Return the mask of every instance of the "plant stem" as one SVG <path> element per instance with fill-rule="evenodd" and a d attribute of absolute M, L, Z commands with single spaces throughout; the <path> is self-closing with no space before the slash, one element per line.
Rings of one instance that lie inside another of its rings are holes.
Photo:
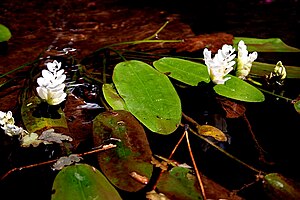
<path fill-rule="evenodd" d="M 201 190 L 202 196 L 203 196 L 203 200 L 206 200 L 207 199 L 206 196 L 203 183 L 201 179 L 201 177 L 196 164 L 191 148 L 188 136 L 188 132 L 187 130 L 189 129 L 188 125 L 185 125 L 185 129 L 184 134 L 186 138 L 189 151 L 191 159 L 192 159 L 193 164 L 196 174 Z"/>
<path fill-rule="evenodd" d="M 189 128 L 189 132 L 190 131 L 201 139 L 205 141 L 218 150 L 234 160 L 250 169 L 258 173 L 265 173 L 253 167 L 240 160 L 229 153 L 225 151 L 225 150 L 215 144 L 203 136 L 199 134 L 195 131 L 193 129 Z M 183 117 L 188 121 L 192 123 L 193 125 L 197 125 L 200 126 L 197 122 L 183 113 Z M 184 126 L 182 123 L 181 126 Z"/>

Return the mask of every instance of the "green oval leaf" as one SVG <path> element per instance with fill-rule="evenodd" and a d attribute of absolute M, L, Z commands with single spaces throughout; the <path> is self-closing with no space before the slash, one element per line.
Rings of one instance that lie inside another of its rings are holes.
<path fill-rule="evenodd" d="M 286 199 L 295 200 L 300 199 L 300 184 L 291 179 L 285 177 L 280 174 L 276 173 L 269 173 L 271 174 L 267 174 L 264 178 L 263 186 L 265 191 L 270 198 L 271 199 L 277 199 L 288 200 Z"/>
<path fill-rule="evenodd" d="M 103 84 L 102 88 L 103 94 L 105 99 L 108 103 L 113 109 L 114 110 L 127 110 L 126 105 L 124 101 L 117 92 L 113 84 Z"/>
<path fill-rule="evenodd" d="M 195 199 L 201 200 L 203 199 L 201 193 L 200 189 L 199 189 L 196 177 L 191 174 L 189 169 L 181 167 L 174 167 L 170 170 L 162 174 L 157 185 L 157 189 L 171 199 L 178 199 L 193 200 L 197 200 Z"/>
<path fill-rule="evenodd" d="M 119 94 L 124 100 L 127 108 L 137 119 L 149 129 L 154 132 L 162 134 L 170 134 L 176 130 L 181 120 L 181 104 L 180 99 L 176 91 L 168 77 L 162 73 L 159 72 L 149 65 L 143 62 L 134 60 L 118 63 L 114 69 L 113 76 L 113 81 Z"/>
<path fill-rule="evenodd" d="M 5 26 L 1 24 L 0 25 L 0 42 L 8 41 L 11 37 L 11 33 L 9 29 Z"/>
<path fill-rule="evenodd" d="M 232 78 L 228 79 L 225 83 L 226 84 L 219 84 L 214 86 L 213 88 L 217 94 L 230 98 L 237 100 L 248 102 L 261 102 L 265 100 L 263 93 L 258 89 L 250 84 L 236 77 L 231 75 L 226 75 Z"/>
<path fill-rule="evenodd" d="M 65 167 L 59 172 L 55 178 L 52 188 L 53 193 L 50 200 L 66 200 L 70 199 L 75 200 L 85 200 L 89 199 L 106 200 L 120 200 L 122 199 L 117 191 L 100 171 L 93 167 L 87 164 L 78 164 Z"/>
<path fill-rule="evenodd" d="M 117 147 L 98 154 L 98 160 L 100 168 L 105 175 L 116 187 L 129 192 L 135 192 L 145 187 L 145 184 L 137 181 L 134 177 L 131 177 L 131 173 L 136 173 L 148 179 L 152 176 L 153 167 L 151 163 L 152 152 L 149 145 L 143 126 L 135 118 L 130 112 L 123 110 L 118 111 L 108 111 L 100 113 L 93 121 L 93 135 L 94 145 L 97 146 L 109 143 L 115 143 Z"/>
<path fill-rule="evenodd" d="M 209 83 L 210 81 L 210 77 L 206 66 L 202 64 L 182 59 L 177 58 L 165 57 L 153 62 L 154 67 L 158 70 L 163 73 L 171 73 L 167 76 L 169 76 L 177 80 L 192 86 L 197 86 L 199 82 L 204 82 Z"/>

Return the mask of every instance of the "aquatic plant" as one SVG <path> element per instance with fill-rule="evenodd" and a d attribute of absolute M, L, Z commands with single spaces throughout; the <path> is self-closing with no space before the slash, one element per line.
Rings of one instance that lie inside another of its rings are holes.
<path fill-rule="evenodd" d="M 57 62 L 55 59 L 51 64 L 51 62 L 47 63 L 47 69 L 49 70 L 42 70 L 42 76 L 37 79 L 38 86 L 39 85 L 36 89 L 37 92 L 40 98 L 44 100 L 50 105 L 57 105 L 64 101 L 67 95 L 64 91 L 65 87 L 64 80 L 65 82 L 66 76 L 64 73 L 64 69 L 60 69 L 61 67 L 61 62 Z"/>
<path fill-rule="evenodd" d="M 10 31 L 9 28 L 8 29 L 5 25 L 1 24 L 0 25 L 0 42 L 5 42 L 9 40 L 12 36 Z"/>
<path fill-rule="evenodd" d="M 209 51 L 206 47 L 203 52 L 204 58 L 205 63 L 208 68 L 208 70 L 211 80 L 216 84 L 224 84 L 231 77 L 224 77 L 230 72 L 234 69 L 232 67 L 235 63 L 234 59 L 236 55 L 233 54 L 235 49 L 230 45 L 225 44 L 222 48 L 223 49 L 219 49 L 218 52 L 212 60 L 211 55 L 211 51 Z"/>
<path fill-rule="evenodd" d="M 144 40 L 110 45 L 95 51 L 92 55 L 99 59 L 99 53 L 105 52 L 104 61 L 107 57 L 118 61 L 114 66 L 109 77 L 106 72 L 107 63 L 103 61 L 101 73 L 90 70 L 85 62 L 72 63 L 74 73 L 67 73 L 62 64 L 55 59 L 51 62 L 46 62 L 47 70 L 35 66 L 31 73 L 39 87 L 29 87 L 24 91 L 34 95 L 23 95 L 21 99 L 21 116 L 26 129 L 16 126 L 11 112 L 0 112 L 0 123 L 5 134 L 11 136 L 21 134 L 22 138 L 21 147 L 36 147 L 42 143 L 46 145 L 58 143 L 63 153 L 60 158 L 37 164 L 13 169 L 3 176 L 2 179 L 14 171 L 47 164 L 53 164 L 52 170 L 61 170 L 54 179 L 52 199 L 73 197 L 74 192 L 89 196 L 100 195 L 102 199 L 106 199 L 113 193 L 112 199 L 120 199 L 119 195 L 115 188 L 130 192 L 138 192 L 148 184 L 153 172 L 153 166 L 159 168 L 162 172 L 160 177 L 146 196 L 156 196 L 155 188 L 167 195 L 175 193 L 183 199 L 206 199 L 205 192 L 197 166 L 193 161 L 193 167 L 180 163 L 175 163 L 171 159 L 176 149 L 185 136 L 189 149 L 190 157 L 194 160 L 188 134 L 192 133 L 218 150 L 258 174 L 262 174 L 259 180 L 264 179 L 265 173 L 243 162 L 226 152 L 223 147 L 230 143 L 230 136 L 224 133 L 222 128 L 216 125 L 202 125 L 183 113 L 181 105 L 182 96 L 177 93 L 178 88 L 195 88 L 194 92 L 202 93 L 217 100 L 222 97 L 223 105 L 227 103 L 239 108 L 231 112 L 224 108 L 226 114 L 246 117 L 240 102 L 259 103 L 265 100 L 264 91 L 261 83 L 251 79 L 251 68 L 256 65 L 257 51 L 249 54 L 244 40 L 238 40 L 238 56 L 234 55 L 236 47 L 226 44 L 220 49 L 214 57 L 208 49 L 204 49 L 203 53 L 204 57 L 192 62 L 189 58 L 158 56 L 145 59 L 137 56 L 133 60 L 126 59 L 126 50 L 116 50 L 111 47 L 126 44 L 137 44 L 151 42 L 165 42 L 161 40 L 154 40 L 150 37 Z M 168 135 L 177 132 L 183 132 L 182 137 L 168 158 L 153 156 L 145 131 L 151 134 Z M 92 133 L 87 137 L 92 138 L 94 147 L 89 148 L 90 151 L 78 154 L 73 153 L 81 139 L 82 134 L 87 132 Z M 82 101 L 78 98 L 72 98 L 77 88 L 77 94 L 88 95 L 87 89 L 89 85 L 93 85 L 94 101 L 104 106 L 90 107 L 85 107 L 89 102 Z M 289 76 L 281 62 L 278 62 L 271 74 L 266 77 L 270 79 L 283 80 Z M 81 157 L 97 152 L 97 160 L 101 170 L 100 174 L 93 166 L 78 164 L 73 164 L 83 161 Z M 55 109 L 59 115 L 37 115 L 41 102 L 49 105 L 49 109 Z M 71 87 L 75 87 L 69 93 L 65 92 L 67 76 Z M 90 121 L 85 121 L 88 112 L 92 110 L 96 113 Z M 82 187 L 81 181 L 85 181 L 87 187 Z M 43 66 L 44 59 L 39 59 L 36 63 L 41 62 Z M 113 51 L 115 55 L 110 55 L 107 51 Z M 76 120 L 82 120 L 77 124 L 72 122 Z M 68 118 L 64 113 L 69 110 Z M 102 87 L 102 93 L 97 89 Z M 93 124 L 87 128 L 86 124 Z M 106 107 L 106 111 L 101 110 Z"/>

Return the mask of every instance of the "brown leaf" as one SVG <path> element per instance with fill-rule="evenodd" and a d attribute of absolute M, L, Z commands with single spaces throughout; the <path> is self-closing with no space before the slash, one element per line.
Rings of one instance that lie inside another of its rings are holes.
<path fill-rule="evenodd" d="M 246 108 L 240 103 L 235 102 L 225 98 L 218 97 L 217 99 L 226 113 L 226 117 L 229 118 L 237 118 L 243 116 L 246 110 Z"/>

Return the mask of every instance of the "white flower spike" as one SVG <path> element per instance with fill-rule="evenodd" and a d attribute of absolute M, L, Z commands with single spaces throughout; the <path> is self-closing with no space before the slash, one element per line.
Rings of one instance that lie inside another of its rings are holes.
<path fill-rule="evenodd" d="M 234 53 L 235 49 L 230 45 L 225 45 L 227 44 L 223 45 L 222 49 L 219 49 L 217 54 L 216 54 L 214 58 L 211 58 L 211 51 L 210 51 L 206 48 L 205 48 L 203 53 L 204 55 L 204 59 L 205 63 L 208 68 L 208 70 L 211 80 L 216 84 L 224 84 L 231 77 L 224 77 L 233 70 L 233 67 L 232 67 L 235 63 L 234 59 L 236 55 L 232 53 Z"/>
<path fill-rule="evenodd" d="M 57 62 L 55 59 L 51 64 L 51 62 L 47 63 L 47 69 L 49 70 L 43 70 L 42 73 L 42 77 L 39 77 L 37 80 L 39 87 L 36 88 L 38 94 L 40 98 L 46 101 L 50 105 L 57 105 L 64 101 L 65 100 L 67 95 L 64 91 L 65 86 L 64 82 L 66 78 L 66 76 L 63 69 L 59 69 L 61 68 L 61 62 Z"/>
<path fill-rule="evenodd" d="M 237 63 L 236 76 L 241 79 L 245 79 L 251 71 L 252 63 L 256 60 L 258 55 L 257 52 L 252 52 L 252 53 L 248 55 L 247 47 L 242 39 L 238 44 L 238 54 Z"/>

